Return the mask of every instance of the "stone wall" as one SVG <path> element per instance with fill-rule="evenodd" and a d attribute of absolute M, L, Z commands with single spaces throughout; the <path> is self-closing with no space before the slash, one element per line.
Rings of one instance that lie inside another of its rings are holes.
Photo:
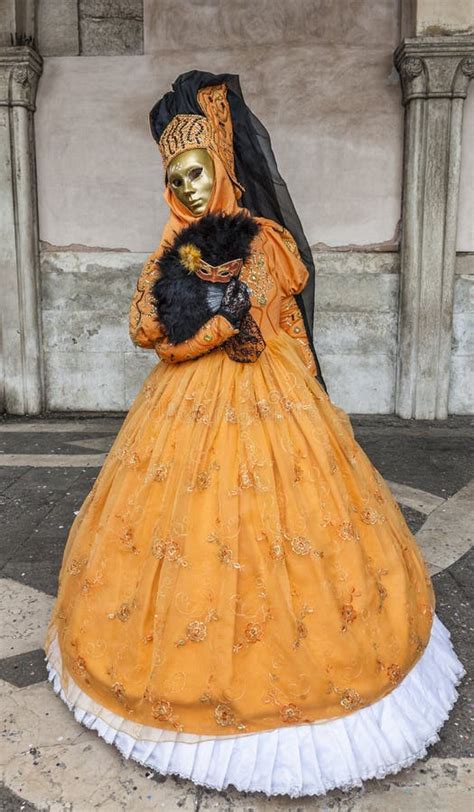
<path fill-rule="evenodd" d="M 38 0 L 37 44 L 44 60 L 35 113 L 45 386 L 44 405 L 48 410 L 126 410 L 156 359 L 152 353 L 132 347 L 127 330 L 128 308 L 136 280 L 147 254 L 158 244 L 168 212 L 162 199 L 163 175 L 158 152 L 149 132 L 148 111 L 179 73 L 195 68 L 239 73 L 246 100 L 269 129 L 280 169 L 287 181 L 314 252 L 317 268 L 315 337 L 332 399 L 349 412 L 391 413 L 394 409 L 400 325 L 400 231 L 404 119 L 399 76 L 393 65 L 393 53 L 401 36 L 433 35 L 441 12 L 449 35 L 467 34 L 468 3 L 461 2 L 449 19 L 436 1 L 412 3 L 389 0 L 243 0 L 236 5 L 228 0 Z M 465 102 L 457 240 L 458 257 L 454 305 L 449 410 L 468 414 L 474 407 L 468 376 L 474 353 L 469 337 L 474 243 L 474 159 L 468 135 L 474 123 L 473 93 Z"/>
<path fill-rule="evenodd" d="M 45 343 L 45 370 L 49 410 L 119 411 L 128 409 L 146 376 L 158 361 L 153 352 L 134 347 L 128 336 L 128 308 L 136 280 L 147 254 L 127 252 L 65 252 L 43 251 L 42 256 L 43 331 Z M 332 400 L 352 413 L 393 413 L 397 344 L 399 269 L 399 254 L 383 252 L 317 252 L 314 256 L 317 269 L 315 326 L 315 342 Z M 474 348 L 472 344 L 473 296 L 474 269 L 471 256 L 458 256 L 454 323 L 452 383 L 450 412 L 463 414 L 474 411 L 469 375 L 474 366 Z"/>
<path fill-rule="evenodd" d="M 143 54 L 143 0 L 39 0 L 37 7 L 37 42 L 40 53 L 45 57 L 63 55 L 74 56 Z"/>
<path fill-rule="evenodd" d="M 133 347 L 128 335 L 127 324 L 128 308 L 136 278 L 147 255 L 124 252 L 59 252 L 47 251 L 42 253 L 42 287 L 46 385 L 50 410 L 126 410 L 146 375 L 158 361 L 154 352 Z M 315 317 L 315 340 L 332 399 L 352 412 L 369 413 L 389 413 L 393 411 L 394 383 L 397 331 L 398 255 L 394 253 L 327 253 L 315 254 L 317 269 L 317 307 Z"/>
<path fill-rule="evenodd" d="M 230 11 L 227 3 L 144 2 L 144 56 L 124 49 L 122 57 L 92 51 L 84 45 L 85 13 L 92 3 L 79 2 L 79 47 L 73 52 L 65 42 L 50 43 L 40 87 L 36 117 L 47 406 L 51 409 L 126 409 L 156 357 L 133 347 L 128 337 L 126 319 L 135 280 L 146 254 L 157 245 L 168 212 L 162 200 L 162 169 L 148 126 L 148 110 L 179 73 L 192 68 L 239 72 L 246 99 L 269 129 L 282 174 L 286 177 L 309 239 L 315 248 L 318 271 L 316 330 L 318 349 L 335 400 L 352 412 L 389 412 L 393 410 L 397 326 L 398 246 L 403 118 L 398 78 L 391 63 L 398 36 L 397 0 L 382 0 L 375 10 L 367 0 L 348 3 L 303 0 L 293 3 L 246 0 Z M 117 46 L 117 39 L 99 18 L 94 25 L 103 32 L 102 48 Z M 359 251 L 333 250 L 352 245 Z"/>
<path fill-rule="evenodd" d="M 474 410 L 474 268 L 474 255 L 470 254 L 458 255 L 456 272 L 457 270 L 454 299 L 452 350 L 451 358 L 450 381 L 449 412 L 453 414 L 472 414 Z"/>

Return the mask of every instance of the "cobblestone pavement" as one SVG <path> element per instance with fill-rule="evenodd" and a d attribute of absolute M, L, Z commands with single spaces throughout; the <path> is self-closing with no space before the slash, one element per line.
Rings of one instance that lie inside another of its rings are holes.
<path fill-rule="evenodd" d="M 470 725 L 474 703 L 469 676 L 460 685 L 460 699 L 428 756 L 411 768 L 380 781 L 371 781 L 350 793 L 333 792 L 324 798 L 292 799 L 281 797 L 269 800 L 262 794 L 249 795 L 231 791 L 220 793 L 197 787 L 189 781 L 155 775 L 138 764 L 124 760 L 116 749 L 76 722 L 47 681 L 42 642 L 57 587 L 57 578 L 68 530 L 93 482 L 124 417 L 57 418 L 46 419 L 0 419 L 0 509 L 2 514 L 0 600 L 3 620 L 0 632 L 0 682 L 3 726 L 1 752 L 3 788 L 0 792 L 0 810 L 70 810 L 77 812 L 100 809 L 111 812 L 159 809 L 286 810 L 385 810 L 462 812 L 472 809 L 472 739 Z M 472 595 L 472 530 L 473 526 L 472 421 L 456 417 L 440 423 L 404 421 L 391 417 L 350 416 L 357 439 L 392 488 L 430 566 L 437 597 L 437 612 L 450 631 L 458 654 L 468 671 L 473 657 L 469 600 Z"/>

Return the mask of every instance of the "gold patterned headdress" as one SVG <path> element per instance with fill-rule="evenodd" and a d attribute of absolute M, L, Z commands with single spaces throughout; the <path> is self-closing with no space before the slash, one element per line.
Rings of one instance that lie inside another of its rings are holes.
<path fill-rule="evenodd" d="M 172 159 L 181 152 L 196 148 L 208 148 L 217 153 L 223 162 L 227 172 L 237 190 L 237 198 L 245 189 L 238 181 L 235 174 L 233 142 L 233 133 L 231 113 L 227 99 L 227 88 L 225 84 L 205 87 L 198 91 L 197 98 L 204 115 L 190 114 L 179 114 L 173 117 L 163 132 L 158 143 L 164 166 L 166 170 Z"/>
<path fill-rule="evenodd" d="M 163 132 L 159 142 L 159 147 L 165 168 L 166 169 L 171 161 L 175 156 L 183 151 L 196 148 L 216 148 L 213 137 L 212 129 L 208 121 L 205 116 L 193 114 L 179 114 L 173 117 Z"/>

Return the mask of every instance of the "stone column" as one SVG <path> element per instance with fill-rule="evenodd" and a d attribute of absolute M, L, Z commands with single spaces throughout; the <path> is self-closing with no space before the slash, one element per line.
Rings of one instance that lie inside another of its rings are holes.
<path fill-rule="evenodd" d="M 403 418 L 444 419 L 448 414 L 448 400 L 456 242 L 456 235 L 463 106 L 474 70 L 474 40 L 469 37 L 451 37 L 406 38 L 395 52 L 395 64 L 401 76 L 403 103 L 405 107 L 405 143 L 402 214 L 401 285 L 399 324 L 399 362 L 397 376 L 396 413 Z"/>
<path fill-rule="evenodd" d="M 42 59 L 32 47 L 19 45 L 0 47 L 0 184 L 2 191 L 0 210 L 0 308 L 1 330 L 0 409 L 13 414 L 37 414 L 43 410 L 42 346 L 41 337 L 38 228 L 35 153 L 33 118 L 37 85 L 42 69 Z"/>

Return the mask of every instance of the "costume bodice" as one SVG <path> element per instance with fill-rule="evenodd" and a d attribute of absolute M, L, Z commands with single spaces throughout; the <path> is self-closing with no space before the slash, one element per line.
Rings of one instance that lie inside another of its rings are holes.
<path fill-rule="evenodd" d="M 263 225 L 252 244 L 252 254 L 241 272 L 240 278 L 248 285 L 250 291 L 251 313 L 265 341 L 284 330 L 296 340 L 305 363 L 312 375 L 316 373 L 315 363 L 309 344 L 302 315 L 293 295 L 303 290 L 308 278 L 308 271 L 301 259 L 294 238 L 284 227 L 263 218 L 256 218 Z M 129 330 L 131 339 L 136 345 L 148 348 L 154 348 L 161 359 L 169 363 L 178 363 L 196 358 L 222 344 L 225 340 L 239 332 L 220 314 L 216 313 L 192 338 L 178 344 L 170 344 L 159 322 L 159 317 L 151 295 L 151 289 L 158 272 L 156 261 L 162 251 L 160 246 L 148 259 L 138 280 L 129 315 Z"/>

